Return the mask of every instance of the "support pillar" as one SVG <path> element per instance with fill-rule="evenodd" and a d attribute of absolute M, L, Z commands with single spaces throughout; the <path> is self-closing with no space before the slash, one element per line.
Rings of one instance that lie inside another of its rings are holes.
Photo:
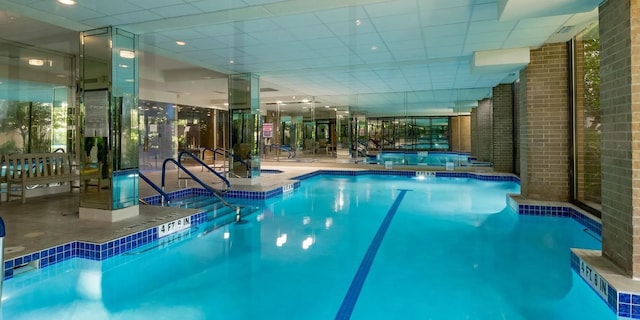
<path fill-rule="evenodd" d="M 640 2 L 627 0 L 625 1 L 607 1 L 600 7 L 599 28 L 601 43 L 601 80 L 600 93 L 602 128 L 601 134 L 602 210 L 602 239 L 603 255 L 622 268 L 625 273 L 635 279 L 640 279 L 640 191 L 640 124 L 640 60 L 640 40 L 637 36 L 640 32 Z"/>
<path fill-rule="evenodd" d="M 569 103 L 568 80 L 568 47 L 566 43 L 558 43 L 545 45 L 538 49 L 531 51 L 530 64 L 520 72 L 519 108 L 520 164 L 521 195 L 527 199 L 536 200 L 569 201 L 569 140 L 568 117 Z"/>
<path fill-rule="evenodd" d="M 260 115 L 260 94 L 259 77 L 251 73 L 229 75 L 228 98 L 229 102 L 230 130 L 229 136 L 230 140 L 229 146 L 232 151 L 234 156 L 230 160 L 230 167 L 235 177 L 240 177 L 239 179 L 235 178 L 230 179 L 232 183 L 241 184 L 253 184 L 257 183 L 260 176 L 260 168 L 262 144 L 262 123 Z"/>
<path fill-rule="evenodd" d="M 80 64 L 81 110 L 82 117 L 79 136 L 81 145 L 80 158 L 81 189 L 79 214 L 81 219 L 97 220 L 114 222 L 138 215 L 138 136 L 137 113 L 138 87 L 138 36 L 115 27 L 107 27 L 81 33 Z"/>
<path fill-rule="evenodd" d="M 492 162 L 494 166 L 494 171 L 499 172 L 511 173 L 514 172 L 513 164 L 514 156 L 513 139 L 514 141 L 513 122 L 513 90 L 511 84 L 501 84 L 493 88 L 492 95 L 492 106 L 493 110 L 492 115 L 492 146 L 493 150 L 491 163 Z"/>

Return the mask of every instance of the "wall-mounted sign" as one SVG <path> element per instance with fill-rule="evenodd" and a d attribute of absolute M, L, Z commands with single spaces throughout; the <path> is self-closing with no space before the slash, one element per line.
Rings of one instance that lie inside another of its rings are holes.
<path fill-rule="evenodd" d="M 105 137 L 109 136 L 108 110 L 109 103 L 108 92 L 107 90 L 98 90 L 94 91 L 84 91 L 84 98 L 85 113 L 84 134 L 85 137 Z"/>
<path fill-rule="evenodd" d="M 263 128 L 262 126 L 263 132 L 263 138 L 272 138 L 273 136 L 273 124 L 271 123 L 263 123 Z"/>

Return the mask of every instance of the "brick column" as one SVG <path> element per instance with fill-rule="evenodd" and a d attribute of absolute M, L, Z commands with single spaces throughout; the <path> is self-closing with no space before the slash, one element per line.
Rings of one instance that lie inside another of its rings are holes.
<path fill-rule="evenodd" d="M 479 146 L 479 138 L 478 140 L 479 135 L 477 117 L 478 119 L 478 111 L 476 107 L 471 110 L 470 119 L 471 142 L 471 155 L 476 156 L 477 158 Z"/>
<path fill-rule="evenodd" d="M 492 160 L 494 167 L 494 171 L 499 172 L 505 172 L 510 173 L 514 171 L 513 164 L 513 138 L 513 92 L 511 84 L 502 84 L 493 88 L 492 99 L 493 103 L 492 137 L 493 155 Z"/>
<path fill-rule="evenodd" d="M 477 120 L 478 140 L 477 159 L 481 161 L 491 162 L 493 157 L 492 152 L 492 129 L 493 127 L 492 122 L 493 112 L 491 99 L 485 99 L 480 101 L 479 101 L 477 109 Z"/>
<path fill-rule="evenodd" d="M 640 3 L 635 0 L 606 1 L 600 8 L 601 72 L 601 114 L 602 118 L 601 147 L 602 193 L 602 224 L 603 254 L 621 267 L 627 273 L 634 278 L 640 278 L 640 190 L 640 115 L 640 41 L 637 36 L 640 32 Z"/>
<path fill-rule="evenodd" d="M 566 43 L 546 45 L 531 52 L 531 63 L 520 73 L 519 111 L 521 194 L 528 199 L 543 200 L 569 201 L 569 183 L 568 174 L 569 170 L 568 119 L 569 97 L 568 88 L 568 52 Z"/>

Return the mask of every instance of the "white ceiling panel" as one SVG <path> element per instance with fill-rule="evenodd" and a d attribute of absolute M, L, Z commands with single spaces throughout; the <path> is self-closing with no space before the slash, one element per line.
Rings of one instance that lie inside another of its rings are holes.
<path fill-rule="evenodd" d="M 136 6 L 135 3 L 123 2 L 120 5 L 116 6 L 113 5 L 107 1 L 99 0 L 86 0 L 79 3 L 80 6 L 87 8 L 96 12 L 98 12 L 106 16 L 110 16 L 114 15 L 128 12 L 133 11 L 138 11 L 142 9 L 140 6 Z"/>
<path fill-rule="evenodd" d="M 186 2 L 183 0 L 164 0 L 160 1 L 154 0 L 129 0 L 127 1 L 122 1 L 124 2 L 128 2 L 144 9 L 150 9 L 174 5 L 183 4 Z"/>
<path fill-rule="evenodd" d="M 463 6 L 461 7 L 454 7 L 443 9 L 428 9 L 426 10 L 422 8 L 420 10 L 420 14 L 421 22 L 423 26 L 428 26 L 443 25 L 468 22 L 470 19 L 472 11 L 472 7 L 468 6 Z"/>
<path fill-rule="evenodd" d="M 205 12 L 212 12 L 232 9 L 239 8 L 247 6 L 245 2 L 239 1 L 216 1 L 205 0 L 201 1 L 188 2 L 195 7 Z"/>
<path fill-rule="evenodd" d="M 383 16 L 372 18 L 371 19 L 375 27 L 378 32 L 390 31 L 403 30 L 414 30 L 418 27 L 420 22 L 418 17 L 414 14 L 402 14 L 404 15 Z"/>
<path fill-rule="evenodd" d="M 482 21 L 486 20 L 491 21 L 495 21 L 497 18 L 497 5 L 494 1 L 493 3 L 487 3 L 474 5 L 471 18 L 471 21 Z"/>
<path fill-rule="evenodd" d="M 422 28 L 422 33 L 424 38 L 429 46 L 432 39 L 444 37 L 455 37 L 465 39 L 469 26 L 468 21 L 463 23 L 455 23 L 443 25 L 434 26 L 430 26 Z"/>
<path fill-rule="evenodd" d="M 367 5 L 365 7 L 366 12 L 368 16 L 373 18 L 377 17 L 381 17 L 403 15 L 411 12 L 415 13 L 418 9 L 416 0 L 396 0 L 394 1 L 388 1 L 380 3 Z"/>
<path fill-rule="evenodd" d="M 322 10 L 314 12 L 317 17 L 326 24 L 329 25 L 339 22 L 351 22 L 355 23 L 357 19 L 363 20 L 368 18 L 368 16 L 362 8 L 358 6 L 352 6 L 352 7 L 332 9 L 326 10 Z"/>
<path fill-rule="evenodd" d="M 181 4 L 177 5 L 173 5 L 151 9 L 149 11 L 165 18 L 177 17 L 181 16 L 197 14 L 202 13 L 203 11 L 189 4 Z"/>
<path fill-rule="evenodd" d="M 513 81 L 520 70 L 502 70 L 473 75 L 470 65 L 474 52 L 510 48 L 536 48 L 552 39 L 566 39 L 581 30 L 572 30 L 561 37 L 555 32 L 567 24 L 585 26 L 598 17 L 596 13 L 574 15 L 585 7 L 574 0 L 576 12 L 563 4 L 563 16 L 551 15 L 530 17 L 523 11 L 521 19 L 498 21 L 498 2 L 494 0 L 326 0 L 322 1 L 294 0 L 85 0 L 76 6 L 62 6 L 51 0 L 0 0 L 0 38 L 37 46 L 54 48 L 77 54 L 78 31 L 111 25 L 140 34 L 141 47 L 146 52 L 141 56 L 149 61 L 140 71 L 141 84 L 153 84 L 155 90 L 166 90 L 173 93 L 186 90 L 187 82 L 170 82 L 161 87 L 163 70 L 183 64 L 222 74 L 245 72 L 258 73 L 262 83 L 279 91 L 263 94 L 265 99 L 299 96 L 316 96 L 336 105 L 349 105 L 355 110 L 403 113 L 404 97 L 408 97 L 406 113 L 435 112 L 452 112 L 454 106 L 473 106 L 479 100 L 490 96 L 492 87 L 503 81 Z M 208 99 L 220 99 L 226 92 L 225 81 L 199 83 L 193 78 L 191 95 L 196 95 L 201 87 Z M 193 68 L 177 67 L 187 73 L 197 76 Z M 186 46 L 177 46 L 176 40 L 186 41 Z M 522 10 L 526 11 L 529 2 L 523 1 Z M 177 63 L 157 62 L 169 58 Z M 552 12 L 551 0 L 545 0 Z M 74 41 L 64 41 L 65 35 Z"/>

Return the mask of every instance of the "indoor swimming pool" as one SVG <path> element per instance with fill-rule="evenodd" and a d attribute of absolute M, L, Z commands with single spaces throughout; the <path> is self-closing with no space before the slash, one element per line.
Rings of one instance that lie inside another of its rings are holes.
<path fill-rule="evenodd" d="M 570 247 L 600 249 L 598 237 L 584 231 L 585 227 L 571 218 L 517 215 L 507 203 L 507 193 L 519 193 L 519 184 L 511 181 L 491 181 L 463 178 L 322 174 L 302 180 L 300 187 L 264 201 L 262 210 L 245 218 L 248 223 L 228 225 L 212 231 L 207 223 L 162 238 L 157 242 L 102 261 L 73 259 L 15 276 L 5 282 L 2 300 L 2 319 L 382 319 L 616 319 L 614 313 L 570 267 Z"/>
<path fill-rule="evenodd" d="M 444 167 L 448 164 L 454 167 L 491 167 L 492 163 L 477 161 L 466 153 L 429 151 L 411 152 L 383 151 L 377 154 L 368 156 L 366 162 L 374 164 L 409 165 L 427 166 Z"/>

